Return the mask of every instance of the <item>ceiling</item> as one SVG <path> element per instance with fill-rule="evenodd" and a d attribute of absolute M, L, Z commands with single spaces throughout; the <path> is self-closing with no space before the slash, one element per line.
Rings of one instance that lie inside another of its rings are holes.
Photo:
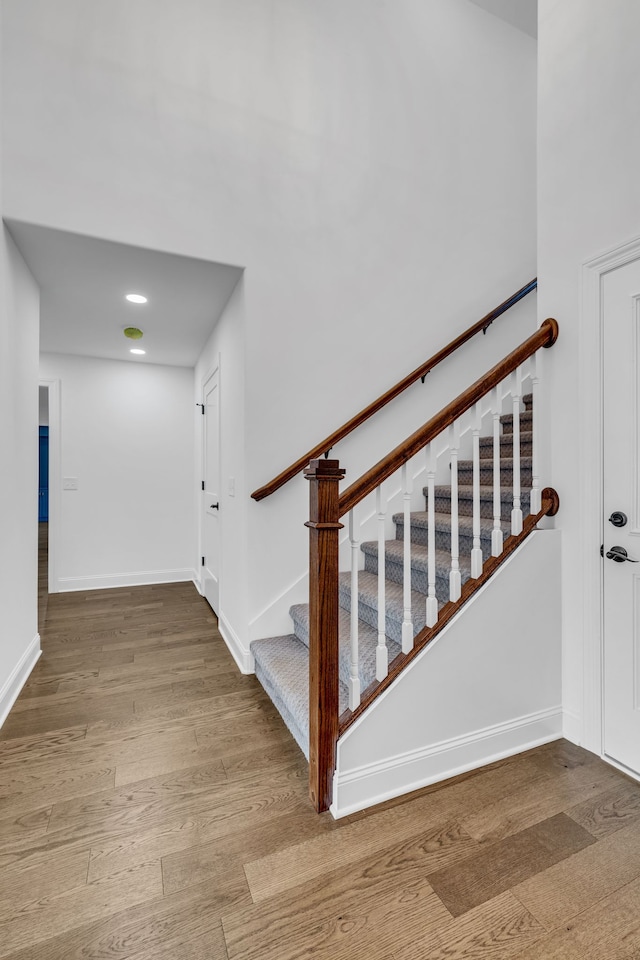
<path fill-rule="evenodd" d="M 470 0 L 475 4 L 490 13 L 500 18 L 533 37 L 537 38 L 537 0 Z"/>
<path fill-rule="evenodd" d="M 153 251 L 16 221 L 8 221 L 9 230 L 40 287 L 41 306 L 40 351 L 188 367 L 194 366 L 242 273 L 242 268 Z M 475 4 L 533 37 L 537 37 L 537 0 L 470 0 Z M 134 343 L 123 336 L 123 328 L 137 326 L 145 332 L 142 341 Z M 147 304 L 137 305 L 125 301 L 126 293 L 142 293 L 148 297 Z M 132 346 L 145 348 L 145 356 L 134 356 L 129 352 Z"/>
<path fill-rule="evenodd" d="M 41 305 L 40 351 L 188 367 L 194 366 L 199 355 L 242 273 L 241 268 L 153 251 L 10 220 L 9 230 L 40 287 Z M 123 328 L 134 325 L 144 332 L 143 340 L 134 342 L 124 337 Z M 148 297 L 147 304 L 137 305 L 125 301 L 126 293 L 140 293 Z M 143 357 L 130 354 L 130 347 L 141 347 L 147 351 Z"/>

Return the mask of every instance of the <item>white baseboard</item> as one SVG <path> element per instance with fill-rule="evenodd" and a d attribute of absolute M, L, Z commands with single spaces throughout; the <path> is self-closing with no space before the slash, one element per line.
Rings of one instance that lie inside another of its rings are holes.
<path fill-rule="evenodd" d="M 41 654 L 40 637 L 37 633 L 0 690 L 0 727 L 2 726 L 19 694 L 22 689 Z"/>
<path fill-rule="evenodd" d="M 254 659 L 252 653 L 246 649 L 233 629 L 223 616 L 219 614 L 218 619 L 218 629 L 242 674 L 253 674 L 255 671 Z"/>
<path fill-rule="evenodd" d="M 335 775 L 331 814 L 337 819 L 420 788 L 439 782 L 562 737 L 562 710 L 559 706 L 449 740 L 433 744 L 421 749 Z"/>
<path fill-rule="evenodd" d="M 144 571 L 140 572 L 63 578 L 57 578 L 57 592 L 66 592 L 148 585 L 179 582 L 192 581 L 197 585 L 197 574 L 193 568 L 182 568 L 184 569 Z"/>

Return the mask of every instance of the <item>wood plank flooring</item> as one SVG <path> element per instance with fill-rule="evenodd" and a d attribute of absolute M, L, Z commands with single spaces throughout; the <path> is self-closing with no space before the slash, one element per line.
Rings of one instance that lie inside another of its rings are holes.
<path fill-rule="evenodd" d="M 11 960 L 421 960 L 512 957 L 527 960 L 640 960 L 640 786 L 576 746 L 560 741 L 336 822 L 328 815 L 316 816 L 307 799 L 307 764 L 254 677 L 241 677 L 218 632 L 215 617 L 191 584 L 170 585 L 39 597 L 43 655 L 0 733 L 0 958 Z"/>

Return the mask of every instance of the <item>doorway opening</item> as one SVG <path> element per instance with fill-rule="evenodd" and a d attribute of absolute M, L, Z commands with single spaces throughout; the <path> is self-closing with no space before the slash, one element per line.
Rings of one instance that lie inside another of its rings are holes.
<path fill-rule="evenodd" d="M 219 615 L 220 587 L 221 538 L 220 523 L 220 357 L 216 367 L 205 379 L 202 389 L 202 464 L 203 468 L 201 526 L 202 560 L 202 592 L 215 613 Z"/>
<path fill-rule="evenodd" d="M 575 730 L 580 743 L 635 778 L 640 778 L 640 758 L 633 749 L 633 738 L 619 739 L 620 728 L 626 734 L 640 722 L 639 672 L 640 654 L 640 606 L 636 601 L 637 578 L 634 563 L 616 562 L 617 551 L 624 547 L 630 560 L 640 559 L 636 541 L 624 539 L 640 535 L 638 500 L 639 453 L 638 438 L 640 351 L 640 309 L 640 237 L 583 264 L 581 371 L 581 439 L 583 454 L 581 472 L 585 479 L 580 491 L 582 592 L 583 621 L 581 634 L 583 670 L 581 730 Z M 625 429 L 620 451 L 616 447 L 617 430 Z M 624 457 L 620 464 L 612 454 Z"/>
<path fill-rule="evenodd" d="M 49 540 L 48 531 L 49 509 L 49 399 L 47 387 L 39 386 L 39 478 L 38 501 L 38 631 L 41 632 L 46 618 L 48 599 L 48 546 Z"/>
<path fill-rule="evenodd" d="M 53 379 L 42 379 L 39 383 L 39 484 L 38 507 L 38 631 L 42 629 L 46 616 L 48 600 L 48 594 L 57 592 L 56 569 L 56 549 L 59 514 L 60 454 L 60 381 Z"/>

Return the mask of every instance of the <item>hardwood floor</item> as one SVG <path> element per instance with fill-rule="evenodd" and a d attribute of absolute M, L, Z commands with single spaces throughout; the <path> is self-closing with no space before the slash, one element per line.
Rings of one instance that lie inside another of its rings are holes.
<path fill-rule="evenodd" d="M 241 676 L 218 633 L 212 612 L 190 584 L 178 584 L 49 596 L 42 631 L 43 655 L 0 733 L 0 957 L 15 960 L 249 960 L 429 960 L 486 957 L 567 960 L 640 958 L 640 786 L 581 749 L 561 741 L 337 822 L 328 814 L 316 816 L 307 799 L 307 764 L 254 677 Z"/>

